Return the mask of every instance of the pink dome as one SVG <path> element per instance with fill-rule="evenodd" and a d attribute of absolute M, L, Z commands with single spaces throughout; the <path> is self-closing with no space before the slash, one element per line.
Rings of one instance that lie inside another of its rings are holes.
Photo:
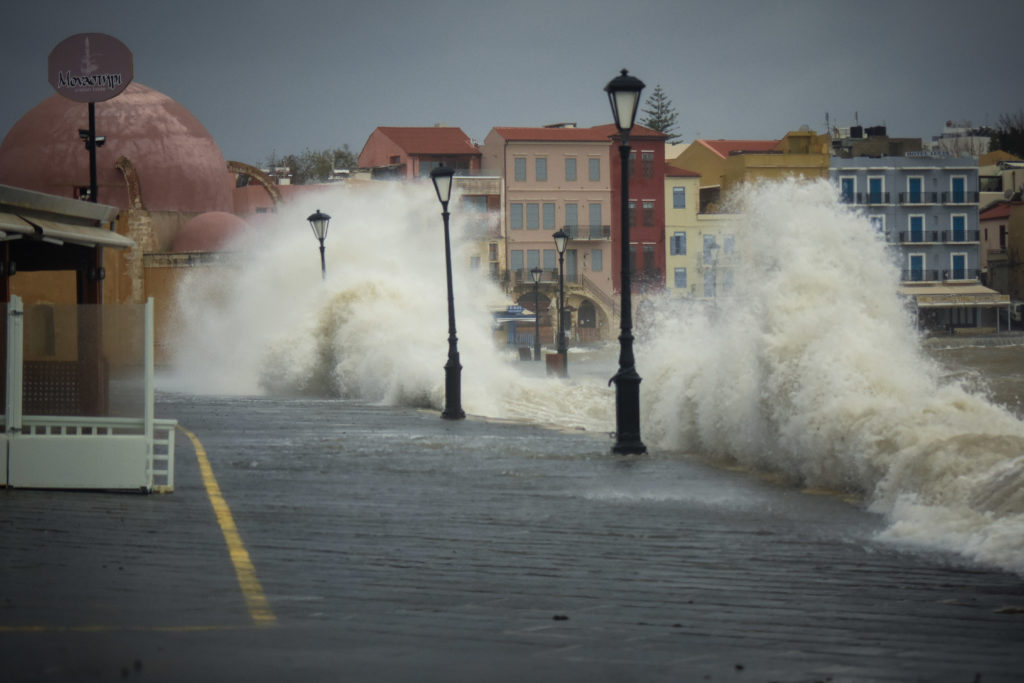
<path fill-rule="evenodd" d="M 239 217 L 230 213 L 218 211 L 200 214 L 187 221 L 178 232 L 171 247 L 171 252 L 210 252 L 220 250 L 233 238 L 248 229 L 247 223 Z"/>
<path fill-rule="evenodd" d="M 143 206 L 150 211 L 174 211 L 188 213 L 232 210 L 233 178 L 218 147 L 206 129 L 189 111 L 166 95 L 138 83 L 132 83 L 119 96 L 95 104 L 97 136 L 105 137 L 105 144 L 97 149 L 98 200 L 102 203 L 128 209 L 128 190 L 123 175 L 114 165 L 122 155 L 133 164 L 138 174 Z M 11 129 L 0 145 L 0 183 L 73 198 L 76 188 L 89 186 L 89 155 L 78 131 L 88 129 L 88 105 L 54 94 L 25 114 Z"/>

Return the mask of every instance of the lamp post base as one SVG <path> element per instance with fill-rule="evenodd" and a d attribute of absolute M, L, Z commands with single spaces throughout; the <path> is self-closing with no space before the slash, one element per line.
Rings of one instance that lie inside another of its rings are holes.
<path fill-rule="evenodd" d="M 461 406 L 461 366 L 457 353 L 449 356 L 449 360 L 445 367 L 445 383 L 446 387 L 445 408 L 441 415 L 443 419 L 457 420 L 465 418 L 465 413 Z"/>
<path fill-rule="evenodd" d="M 633 366 L 622 370 L 610 380 L 616 384 L 616 442 L 613 446 L 612 452 L 618 454 L 642 454 L 648 451 L 641 439 L 640 433 L 639 388 L 641 379 Z"/>

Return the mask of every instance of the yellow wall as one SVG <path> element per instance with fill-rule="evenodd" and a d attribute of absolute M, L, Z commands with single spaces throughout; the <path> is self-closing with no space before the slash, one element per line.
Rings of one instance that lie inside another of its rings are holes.
<path fill-rule="evenodd" d="M 759 154 L 747 153 L 733 155 L 724 160 L 724 170 L 721 182 L 723 197 L 742 183 L 763 180 L 778 180 L 789 177 L 812 178 L 827 178 L 830 158 L 830 138 L 826 135 L 818 135 L 811 131 L 797 131 L 788 133 L 779 145 L 780 153 Z"/>

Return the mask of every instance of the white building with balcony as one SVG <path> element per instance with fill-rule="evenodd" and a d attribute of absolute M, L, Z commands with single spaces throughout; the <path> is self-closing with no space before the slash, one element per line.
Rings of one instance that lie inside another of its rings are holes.
<path fill-rule="evenodd" d="M 1000 326 L 996 310 L 1009 304 L 1003 298 L 980 284 L 979 187 L 977 158 L 920 152 L 898 157 L 833 157 L 830 163 L 830 178 L 839 187 L 842 201 L 857 206 L 892 247 L 893 257 L 901 272 L 901 293 L 909 297 L 918 310 L 920 326 L 933 332 L 943 331 L 959 333 L 995 330 Z"/>

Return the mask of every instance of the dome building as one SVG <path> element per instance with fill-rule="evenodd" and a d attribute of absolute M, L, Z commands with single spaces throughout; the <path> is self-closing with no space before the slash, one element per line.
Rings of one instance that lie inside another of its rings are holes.
<path fill-rule="evenodd" d="M 156 300 L 158 346 L 161 328 L 168 324 L 175 288 L 185 269 L 217 261 L 211 256 L 249 226 L 234 213 L 236 175 L 249 175 L 267 188 L 272 184 L 259 170 L 242 163 L 226 161 L 209 132 L 191 112 L 168 96 L 134 81 L 118 96 L 95 104 L 96 136 L 104 141 L 96 150 L 97 200 L 120 210 L 115 226 L 116 232 L 132 239 L 136 247 L 107 255 L 103 299 L 110 303 L 141 303 L 151 296 Z M 27 112 L 0 141 L 0 184 L 70 198 L 87 199 L 90 181 L 89 155 L 79 131 L 88 130 L 88 106 L 55 93 Z M 31 298 L 59 302 L 67 298 L 55 280 L 44 273 L 28 273 L 11 277 L 12 292 L 29 294 Z"/>

